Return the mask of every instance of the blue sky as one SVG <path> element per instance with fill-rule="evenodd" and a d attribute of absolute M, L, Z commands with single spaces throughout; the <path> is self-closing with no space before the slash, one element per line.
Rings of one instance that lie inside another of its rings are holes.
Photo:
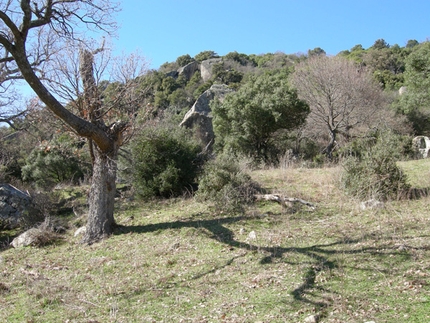
<path fill-rule="evenodd" d="M 122 10 L 117 19 L 120 25 L 118 36 L 114 41 L 116 51 L 128 53 L 138 50 L 150 61 L 152 68 L 158 68 L 162 63 L 175 61 L 178 56 L 185 54 L 193 56 L 204 50 L 213 50 L 221 56 L 233 51 L 248 54 L 259 54 L 280 51 L 290 54 L 302 52 L 318 47 L 333 55 L 360 43 L 364 48 L 371 47 L 376 40 L 382 38 L 391 45 L 397 44 L 403 47 L 409 39 L 415 39 L 420 42 L 430 39 L 430 0 L 424 0 L 273 0 L 121 0 Z"/>

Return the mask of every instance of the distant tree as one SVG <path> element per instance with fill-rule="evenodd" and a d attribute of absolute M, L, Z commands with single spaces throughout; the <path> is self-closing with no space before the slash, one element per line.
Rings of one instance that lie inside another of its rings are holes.
<path fill-rule="evenodd" d="M 405 58 L 408 54 L 409 50 L 405 51 L 396 44 L 388 48 L 387 47 L 376 49 L 372 47 L 362 56 L 364 64 L 373 72 L 375 79 L 387 89 L 396 90 L 402 86 L 403 82 L 403 73 L 405 69 Z"/>
<path fill-rule="evenodd" d="M 244 66 L 249 64 L 254 65 L 254 62 L 250 60 L 249 56 L 248 55 L 241 53 L 239 53 L 236 51 L 226 54 L 224 57 L 225 60 L 232 60 L 237 62 L 241 65 Z"/>
<path fill-rule="evenodd" d="M 357 51 L 363 51 L 364 49 L 362 45 L 360 44 L 355 45 L 354 47 L 352 47 L 350 51 L 352 52 Z"/>
<path fill-rule="evenodd" d="M 383 39 L 379 39 L 375 41 L 371 48 L 375 49 L 379 49 L 390 48 L 390 45 Z"/>
<path fill-rule="evenodd" d="M 278 73 L 268 73 L 258 76 L 250 76 L 248 81 L 236 92 L 227 95 L 223 102 L 216 101 L 212 103 L 213 120 L 216 145 L 219 150 L 235 156 L 248 156 L 259 162 L 274 162 L 277 157 L 273 140 L 274 133 L 281 129 L 292 130 L 303 123 L 309 111 L 307 104 L 299 99 L 295 91 L 289 87 L 286 72 Z"/>
<path fill-rule="evenodd" d="M 196 61 L 201 62 L 208 59 L 215 58 L 219 57 L 217 53 L 213 51 L 207 50 L 208 51 L 203 51 L 198 54 L 194 57 Z"/>
<path fill-rule="evenodd" d="M 185 54 L 185 55 L 180 56 L 176 59 L 176 63 L 181 67 L 182 67 L 194 61 L 194 60 L 189 54 Z"/>
<path fill-rule="evenodd" d="M 295 61 L 299 60 L 305 56 L 303 55 L 295 55 L 297 54 L 288 55 L 282 52 L 278 52 L 274 53 L 269 53 L 258 55 L 253 54 L 248 57 L 255 63 L 253 64 L 259 68 L 270 70 L 277 70 L 281 68 L 286 67 L 292 66 Z"/>
<path fill-rule="evenodd" d="M 243 77 L 243 73 L 240 72 L 235 69 L 231 68 L 228 68 L 225 63 L 226 62 L 220 62 L 218 63 L 213 65 L 212 70 L 213 76 L 213 80 L 217 80 L 223 83 L 228 85 L 232 83 L 240 83 Z"/>
<path fill-rule="evenodd" d="M 417 40 L 408 40 L 407 45 L 406 43 L 406 48 L 412 48 L 420 44 L 419 43 Z"/>
<path fill-rule="evenodd" d="M 322 55 L 326 55 L 326 53 L 322 48 L 318 47 L 315 48 L 311 50 L 308 50 L 308 55 L 309 57 L 314 56 Z"/>
<path fill-rule="evenodd" d="M 347 57 L 352 53 L 348 50 L 344 50 L 340 52 L 336 55 L 340 56 Z"/>
<path fill-rule="evenodd" d="M 353 61 L 340 57 L 314 56 L 300 63 L 296 67 L 291 79 L 293 85 L 297 88 L 300 98 L 310 105 L 310 112 L 307 122 L 307 128 L 315 137 L 328 136 L 328 141 L 323 151 L 331 159 L 339 135 L 349 138 L 353 129 L 361 125 L 371 118 L 380 107 L 383 99 L 382 92 L 379 86 L 373 82 L 371 75 L 363 68 L 358 67 Z"/>
<path fill-rule="evenodd" d="M 407 91 L 399 97 L 399 108 L 404 114 L 408 116 L 409 120 L 413 122 L 415 131 L 417 134 L 424 135 L 430 135 L 430 77 L 429 73 L 430 67 L 430 42 L 426 42 L 414 47 L 414 51 L 406 58 L 405 83 Z"/>

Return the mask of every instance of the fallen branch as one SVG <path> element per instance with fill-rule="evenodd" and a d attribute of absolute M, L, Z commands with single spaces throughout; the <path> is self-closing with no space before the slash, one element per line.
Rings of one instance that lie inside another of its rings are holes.
<path fill-rule="evenodd" d="M 255 195 L 256 200 L 259 201 L 261 200 L 272 201 L 279 203 L 283 207 L 288 207 L 287 203 L 289 204 L 296 203 L 300 203 L 306 205 L 312 209 L 315 209 L 316 207 L 313 203 L 306 201 L 302 199 L 296 198 L 287 197 L 283 197 L 277 194 L 264 194 L 262 195 L 258 194 L 260 195 Z"/>

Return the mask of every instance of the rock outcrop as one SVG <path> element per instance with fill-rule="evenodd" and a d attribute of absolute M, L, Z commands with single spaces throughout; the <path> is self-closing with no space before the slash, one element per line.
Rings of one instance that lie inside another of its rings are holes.
<path fill-rule="evenodd" d="M 218 63 L 222 61 L 222 58 L 213 58 L 201 62 L 200 66 L 201 76 L 204 82 L 205 82 L 211 79 L 213 75 L 212 71 L 213 65 Z"/>
<path fill-rule="evenodd" d="M 430 147 L 430 139 L 426 136 L 418 136 L 412 139 L 412 146 L 415 151 L 417 157 L 422 158 L 428 158 Z"/>
<path fill-rule="evenodd" d="M 214 137 L 211 112 L 210 103 L 215 97 L 222 101 L 225 95 L 233 91 L 226 85 L 222 84 L 213 84 L 211 88 L 205 91 L 196 101 L 192 107 L 186 114 L 183 120 L 180 125 L 188 128 L 192 128 L 197 136 L 201 141 L 204 146 L 205 146 L 213 142 Z"/>
<path fill-rule="evenodd" d="M 28 212 L 29 212 L 32 206 L 32 198 L 26 193 L 20 190 L 9 184 L 0 184 L 0 225 L 7 228 L 11 229 L 19 226 L 23 216 Z"/>
<path fill-rule="evenodd" d="M 182 67 L 177 70 L 179 76 L 180 75 L 184 75 L 185 78 L 188 82 L 197 70 L 198 71 L 200 67 L 199 63 L 196 61 L 194 61 Z"/>
<path fill-rule="evenodd" d="M 41 239 L 45 235 L 43 231 L 37 228 L 31 228 L 14 239 L 12 240 L 11 244 L 14 248 L 18 248 L 33 245 L 39 244 L 39 243 Z"/>

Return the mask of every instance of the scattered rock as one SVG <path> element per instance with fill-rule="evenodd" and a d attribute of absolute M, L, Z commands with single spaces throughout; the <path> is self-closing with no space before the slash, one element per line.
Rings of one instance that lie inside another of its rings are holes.
<path fill-rule="evenodd" d="M 375 199 L 371 199 L 360 203 L 360 208 L 361 210 L 374 209 L 381 209 L 385 207 L 385 204 L 382 202 Z"/>
<path fill-rule="evenodd" d="M 75 231 L 74 236 L 75 237 L 76 237 L 82 234 L 85 234 L 86 230 L 86 226 L 83 226 L 79 228 Z"/>
<path fill-rule="evenodd" d="M 317 323 L 318 321 L 318 316 L 314 315 L 309 315 L 311 316 L 306 317 L 304 321 L 304 323 Z"/>
<path fill-rule="evenodd" d="M 44 235 L 43 231 L 37 228 L 31 228 L 14 239 L 11 243 L 11 244 L 14 248 L 18 248 L 33 245 L 37 245 L 39 244 L 41 239 Z"/>
<path fill-rule="evenodd" d="M 24 215 L 29 212 L 32 206 L 32 199 L 30 195 L 20 190 L 9 184 L 0 184 L 0 225 L 5 227 L 11 229 L 18 227 Z"/>
<path fill-rule="evenodd" d="M 255 231 L 251 231 L 248 235 L 248 239 L 251 240 L 256 240 L 257 236 L 256 237 L 256 233 Z"/>

